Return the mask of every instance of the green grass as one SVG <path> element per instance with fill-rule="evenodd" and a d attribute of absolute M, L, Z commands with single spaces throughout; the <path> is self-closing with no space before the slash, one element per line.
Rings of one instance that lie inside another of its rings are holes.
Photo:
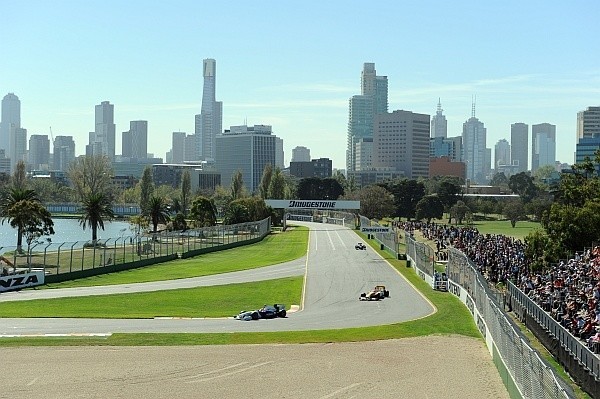
<path fill-rule="evenodd" d="M 258 243 L 226 250 L 209 253 L 192 258 L 176 260 L 165 264 L 158 264 L 141 268 L 115 273 L 106 274 L 92 277 L 47 285 L 43 288 L 63 288 L 105 285 L 127 284 L 141 282 L 161 281 L 167 279 L 176 279 L 203 276 L 251 269 L 289 261 L 305 256 L 308 239 L 308 228 L 296 226 L 281 233 L 270 234 Z"/>
<path fill-rule="evenodd" d="M 265 304 L 279 303 L 290 304 L 300 304 L 303 281 L 303 276 L 247 283 L 163 291 L 95 296 L 49 299 L 0 303 L 0 317 L 48 317 L 71 318 L 135 318 L 174 317 L 223 317 L 236 315 L 242 309 L 256 309 Z"/>
<path fill-rule="evenodd" d="M 520 239 L 524 239 L 529 233 L 542 228 L 539 222 L 521 221 L 517 222 L 514 228 L 511 225 L 510 221 L 506 220 L 502 220 L 498 221 L 477 221 L 473 222 L 473 227 L 476 227 L 481 234 L 498 234 L 512 237 Z"/>

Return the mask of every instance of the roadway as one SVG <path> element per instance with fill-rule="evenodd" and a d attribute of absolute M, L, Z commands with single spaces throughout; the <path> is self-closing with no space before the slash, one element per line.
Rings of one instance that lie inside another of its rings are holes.
<path fill-rule="evenodd" d="M 305 222 L 293 222 L 310 228 L 309 247 L 306 256 L 298 260 L 268 267 L 220 275 L 159 282 L 97 287 L 44 290 L 32 290 L 0 295 L 0 301 L 25 300 L 55 297 L 101 295 L 185 288 L 255 281 L 305 274 L 305 287 L 303 301 L 298 312 L 289 313 L 287 318 L 244 322 L 230 318 L 210 319 L 184 319 L 176 318 L 136 319 L 10 318 L 0 319 L 0 336 L 59 334 L 99 334 L 147 332 L 168 333 L 260 332 L 349 328 L 391 324 L 425 317 L 435 311 L 434 306 L 376 252 L 368 245 L 366 251 L 355 250 L 354 246 L 360 239 L 355 232 L 344 226 Z M 381 301 L 362 302 L 358 300 L 360 293 L 367 291 L 377 284 L 385 284 L 391 296 Z"/>

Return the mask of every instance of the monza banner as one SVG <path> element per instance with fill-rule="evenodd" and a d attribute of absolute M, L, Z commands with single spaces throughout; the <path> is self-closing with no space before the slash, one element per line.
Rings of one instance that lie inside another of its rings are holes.
<path fill-rule="evenodd" d="M 44 284 L 45 275 L 43 271 L 33 271 L 35 272 L 22 273 L 9 275 L 0 277 L 0 292 L 10 291 L 28 287 L 31 287 Z"/>
<path fill-rule="evenodd" d="M 360 209 L 360 201 L 330 200 L 277 200 L 267 199 L 265 201 L 266 205 L 276 209 L 314 209 L 329 210 Z"/>

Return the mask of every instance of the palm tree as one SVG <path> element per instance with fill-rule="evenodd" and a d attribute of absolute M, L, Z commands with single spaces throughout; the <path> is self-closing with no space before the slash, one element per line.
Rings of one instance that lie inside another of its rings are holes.
<path fill-rule="evenodd" d="M 87 193 L 82 202 L 82 215 L 80 219 L 81 226 L 82 224 L 84 231 L 89 224 L 92 231 L 92 240 L 95 245 L 97 239 L 97 230 L 99 226 L 104 231 L 104 221 L 110 221 L 115 217 L 112 208 L 112 202 L 110 198 L 103 193 Z"/>
<path fill-rule="evenodd" d="M 21 187 L 12 187 L 2 199 L 0 203 L 0 215 L 2 224 L 6 221 L 10 223 L 11 227 L 17 228 L 17 252 L 22 253 L 22 241 L 25 228 L 29 220 L 31 219 L 29 214 L 23 211 L 29 207 L 22 207 L 27 202 L 34 202 L 41 203 L 34 190 L 28 189 Z"/>
<path fill-rule="evenodd" d="M 158 224 L 166 224 L 170 219 L 168 205 L 165 201 L 163 197 L 157 196 L 151 196 L 148 203 L 147 207 L 146 214 L 150 219 L 152 223 L 153 227 L 153 232 L 156 233 L 157 231 Z"/>

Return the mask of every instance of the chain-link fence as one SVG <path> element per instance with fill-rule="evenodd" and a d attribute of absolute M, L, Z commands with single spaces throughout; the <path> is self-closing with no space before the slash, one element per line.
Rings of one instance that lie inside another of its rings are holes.
<path fill-rule="evenodd" d="M 56 275 L 138 262 L 145 260 L 148 265 L 152 259 L 162 259 L 171 255 L 182 257 L 195 252 L 223 247 L 264 237 L 270 230 L 270 218 L 261 221 L 231 225 L 221 225 L 183 231 L 164 231 L 156 233 L 147 233 L 125 236 L 103 240 L 54 243 L 39 241 L 29 246 L 25 245 L 20 253 L 16 247 L 0 247 L 0 259 L 4 264 L 3 268 L 10 273 L 15 273 L 34 270 L 43 270 L 46 275 Z"/>
<path fill-rule="evenodd" d="M 491 335 L 494 346 L 518 389 L 521 396 L 525 398 L 570 398 L 575 396 L 570 388 L 539 355 L 528 343 L 526 339 L 504 311 L 497 300 L 496 294 L 491 291 L 483 277 L 479 274 L 470 260 L 461 252 L 451 247 L 447 267 L 447 273 L 450 284 L 462 287 L 469 295 L 466 305 L 470 308 L 471 313 L 474 314 L 473 305 L 477 310 L 483 323 L 476 322 L 485 339 L 487 332 Z M 425 255 L 428 251 L 417 248 L 423 245 L 407 234 L 406 237 L 407 253 L 415 263 L 416 267 L 425 272 L 430 269 L 430 259 Z"/>

